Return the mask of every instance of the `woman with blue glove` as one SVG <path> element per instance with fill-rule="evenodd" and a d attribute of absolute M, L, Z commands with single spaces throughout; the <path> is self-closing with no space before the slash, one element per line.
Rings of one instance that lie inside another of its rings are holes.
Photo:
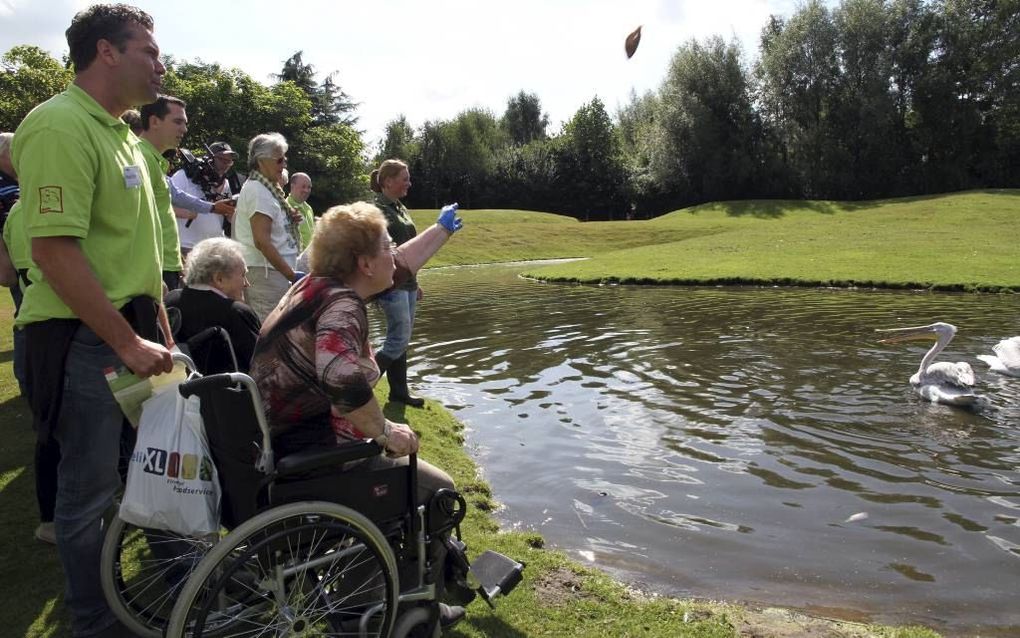
<path fill-rule="evenodd" d="M 409 280 L 392 288 L 376 298 L 386 317 L 387 331 L 384 343 L 374 357 L 381 371 L 385 371 L 390 387 L 390 400 L 404 403 L 412 407 L 423 407 L 424 399 L 410 395 L 407 379 L 407 351 L 413 326 L 416 306 L 423 296 L 416 278 L 412 276 Z M 383 162 L 378 169 L 372 171 L 370 187 L 377 195 L 375 203 L 387 220 L 387 231 L 394 245 L 398 247 L 416 237 L 417 233 L 414 223 L 400 199 L 406 196 L 411 184 L 407 165 L 402 160 L 390 159 Z M 457 204 L 444 207 L 437 224 L 451 233 L 459 229 L 460 220 L 456 218 Z"/>

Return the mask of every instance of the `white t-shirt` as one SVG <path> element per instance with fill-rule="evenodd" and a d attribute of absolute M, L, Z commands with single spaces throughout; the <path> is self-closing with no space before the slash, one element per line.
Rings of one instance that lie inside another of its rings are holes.
<path fill-rule="evenodd" d="M 190 226 L 186 226 L 188 220 L 177 218 L 181 249 L 192 249 L 198 242 L 211 237 L 223 237 L 223 216 L 213 213 L 200 214 L 191 222 Z M 199 198 L 206 198 L 200 187 L 190 180 L 183 169 L 177 171 L 170 179 L 178 189 Z M 229 194 L 229 184 L 224 182 L 224 192 Z"/>
<path fill-rule="evenodd" d="M 293 270 L 300 249 L 287 227 L 288 217 L 270 191 L 262 183 L 250 178 L 242 186 L 237 204 L 234 220 L 233 238 L 241 243 L 243 255 L 248 266 L 271 266 L 263 254 L 255 246 L 252 234 L 250 219 L 255 214 L 262 214 L 271 218 L 272 222 L 270 239 L 272 244 Z"/>

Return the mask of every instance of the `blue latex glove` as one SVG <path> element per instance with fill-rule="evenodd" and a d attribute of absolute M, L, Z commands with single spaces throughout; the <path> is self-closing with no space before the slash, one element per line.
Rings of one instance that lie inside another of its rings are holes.
<path fill-rule="evenodd" d="M 307 275 L 307 273 L 300 271 L 294 271 L 294 277 L 291 283 L 294 284 L 298 283 L 299 281 Z"/>
<path fill-rule="evenodd" d="M 452 234 L 459 230 L 463 227 L 463 220 L 456 215 L 459 205 L 456 203 L 447 205 L 442 208 L 438 218 L 437 223 Z"/>

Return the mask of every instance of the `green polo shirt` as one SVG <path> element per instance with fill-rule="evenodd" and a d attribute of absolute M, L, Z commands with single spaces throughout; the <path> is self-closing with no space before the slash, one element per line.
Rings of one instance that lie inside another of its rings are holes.
<path fill-rule="evenodd" d="M 152 186 L 139 141 L 124 122 L 111 115 L 75 84 L 35 108 L 18 127 L 13 143 L 12 159 L 20 179 L 22 212 L 27 237 L 76 237 L 87 260 L 110 302 L 119 309 L 134 296 L 145 295 L 157 300 L 161 298 L 160 229 Z M 72 310 L 59 298 L 36 265 L 29 269 L 30 284 L 16 323 L 23 325 L 53 318 L 74 318 Z"/>
<path fill-rule="evenodd" d="M 287 201 L 290 205 L 301 213 L 303 220 L 298 228 L 300 236 L 300 248 L 303 252 L 308 246 L 312 238 L 315 225 L 315 219 L 313 210 L 307 202 L 298 202 L 292 196 L 288 196 Z"/>
<path fill-rule="evenodd" d="M 166 178 L 169 162 L 149 140 L 140 137 L 140 147 L 145 157 L 156 204 L 160 228 L 161 242 L 160 246 L 164 271 L 179 272 L 183 269 L 180 252 L 180 242 L 178 228 L 171 201 L 171 197 Z"/>
<path fill-rule="evenodd" d="M 23 218 L 21 212 L 20 200 L 14 204 L 3 227 L 3 239 L 15 270 L 27 269 L 32 265 L 29 245 L 25 234 Z"/>

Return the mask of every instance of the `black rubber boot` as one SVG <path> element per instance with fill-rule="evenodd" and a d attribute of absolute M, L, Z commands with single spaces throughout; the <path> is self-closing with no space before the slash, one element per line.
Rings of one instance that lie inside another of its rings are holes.
<path fill-rule="evenodd" d="M 388 357 L 380 352 L 376 352 L 374 358 L 376 363 L 379 369 L 381 375 L 387 372 L 393 360 Z"/>
<path fill-rule="evenodd" d="M 407 380 L 407 356 L 406 351 L 401 357 L 392 361 L 387 369 L 387 377 L 390 388 L 390 393 L 389 397 L 390 401 L 400 402 L 412 407 L 420 408 L 424 406 L 425 402 L 423 398 L 410 395 Z"/>

